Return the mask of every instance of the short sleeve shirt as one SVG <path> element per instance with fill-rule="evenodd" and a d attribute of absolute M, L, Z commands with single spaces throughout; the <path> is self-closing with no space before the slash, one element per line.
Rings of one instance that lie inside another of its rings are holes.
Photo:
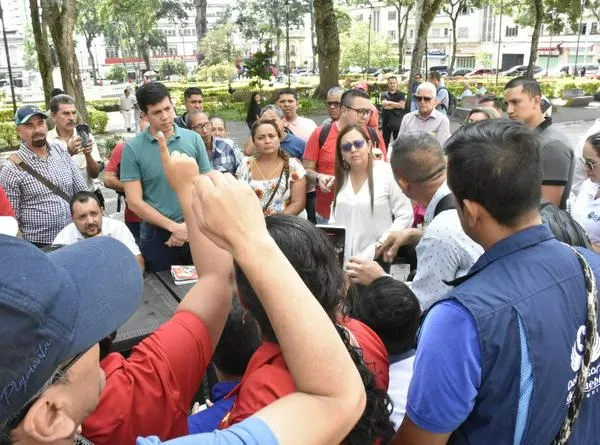
<path fill-rule="evenodd" d="M 418 110 L 407 114 L 402 121 L 399 132 L 401 134 L 405 134 L 422 131 L 431 134 L 443 146 L 450 137 L 450 127 L 448 118 L 442 113 L 434 109 L 430 115 L 426 118 L 424 118 L 420 115 Z"/>
<path fill-rule="evenodd" d="M 282 213 L 291 201 L 291 188 L 293 183 L 305 177 L 306 172 L 301 162 L 297 159 L 293 158 L 289 158 L 289 174 L 283 173 L 280 182 L 279 177 L 266 180 L 257 180 L 252 177 L 252 173 L 253 157 L 244 157 L 236 175 L 239 179 L 249 183 L 259 199 L 262 207 L 266 214 L 271 214 Z"/>
<path fill-rule="evenodd" d="M 389 109 L 382 108 L 381 115 L 382 113 L 382 121 L 383 127 L 388 128 L 395 129 L 399 129 L 404 114 L 404 110 L 396 109 Z M 398 103 L 406 100 L 406 96 L 403 92 L 399 91 L 393 93 L 389 92 L 389 91 L 383 94 L 382 99 L 384 100 Z"/>
<path fill-rule="evenodd" d="M 437 98 L 440 102 L 440 103 L 436 109 L 443 114 L 446 115 L 449 107 L 449 94 L 447 88 L 444 86 L 441 87 L 437 89 L 436 100 Z"/>
<path fill-rule="evenodd" d="M 120 167 L 125 146 L 125 142 L 120 142 L 122 143 L 117 144 L 113 150 L 109 161 L 107 165 L 105 170 L 111 172 L 115 173 L 120 180 Z M 143 220 L 128 208 L 125 204 L 125 209 L 124 218 L 125 222 L 140 222 Z"/>
<path fill-rule="evenodd" d="M 0 186 L 0 216 L 7 216 L 16 217 L 16 215 L 12 206 L 2 186 Z"/>
<path fill-rule="evenodd" d="M 83 435 L 96 445 L 133 444 L 138 436 L 156 435 L 165 440 L 186 435 L 188 431 L 188 411 L 212 356 L 212 342 L 205 323 L 196 315 L 185 311 L 179 311 L 154 333 L 135 347 L 128 359 L 117 353 L 109 354 L 100 364 L 106 375 L 106 387 L 101 395 L 99 405 L 83 424 Z"/>
<path fill-rule="evenodd" d="M 297 116 L 296 120 L 290 121 L 286 121 L 286 125 L 292 132 L 296 136 L 306 141 L 317 127 L 316 123 L 312 120 L 301 116 Z"/>
<path fill-rule="evenodd" d="M 157 140 L 147 129 L 126 144 L 121 164 L 121 181 L 125 182 L 134 181 L 141 181 L 144 201 L 153 207 L 166 217 L 178 223 L 183 222 L 183 213 L 176 194 L 169 184 L 163 169 Z M 177 151 L 184 153 L 196 160 L 201 173 L 206 173 L 212 169 L 203 141 L 197 133 L 174 125 L 174 133 L 167 143 L 170 152 Z"/>

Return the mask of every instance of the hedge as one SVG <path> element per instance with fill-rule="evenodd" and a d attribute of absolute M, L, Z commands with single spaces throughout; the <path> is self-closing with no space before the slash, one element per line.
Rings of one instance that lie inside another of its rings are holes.
<path fill-rule="evenodd" d="M 16 131 L 16 127 L 14 122 L 0 122 L 0 140 L 4 149 L 13 149 L 19 147 L 19 138 Z"/>
<path fill-rule="evenodd" d="M 97 110 L 92 108 L 88 108 L 88 122 L 87 122 L 91 129 L 94 134 L 100 134 L 105 132 L 106 127 L 108 123 L 108 115 L 106 112 Z"/>

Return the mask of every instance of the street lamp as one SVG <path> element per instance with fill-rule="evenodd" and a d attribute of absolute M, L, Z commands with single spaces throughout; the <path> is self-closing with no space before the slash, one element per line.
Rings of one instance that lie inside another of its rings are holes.
<path fill-rule="evenodd" d="M 500 69 L 500 62 L 501 44 L 502 39 L 501 37 L 502 33 L 502 29 L 503 7 L 503 1 L 501 1 L 500 6 L 500 12 L 499 27 L 498 40 L 497 57 L 496 76 L 495 83 L 496 87 L 498 84 L 498 80 Z"/>
<path fill-rule="evenodd" d="M 373 5 L 369 3 L 369 9 L 370 7 L 369 15 L 368 42 L 368 46 L 367 63 L 366 78 L 368 82 L 369 71 L 370 69 L 370 63 L 371 41 L 371 35 L 372 19 L 372 15 Z"/>
<path fill-rule="evenodd" d="M 179 33 L 181 37 L 182 43 L 182 56 L 181 54 L 182 59 L 184 59 L 185 49 L 184 36 L 185 26 L 188 24 L 184 23 L 180 25 L 182 25 L 183 26 L 179 28 Z"/>
<path fill-rule="evenodd" d="M 0 21 L 2 25 L 3 33 L 4 44 L 5 48 L 9 80 L 12 98 L 13 108 L 14 113 L 16 114 L 17 110 L 15 94 L 13 80 L 12 69 L 10 59 L 9 49 L 7 40 L 7 36 L 5 26 L 2 6 L 0 1 Z"/>
<path fill-rule="evenodd" d="M 577 66 L 579 53 L 579 49 L 581 33 L 582 25 L 583 11 L 584 1 L 586 0 L 581 0 L 580 3 L 580 16 L 578 34 L 576 50 L 576 55 L 574 68 L 573 77 L 576 77 L 577 73 Z"/>
<path fill-rule="evenodd" d="M 290 40 L 289 33 L 290 29 L 289 20 L 289 0 L 285 0 L 284 8 L 285 8 L 286 33 L 286 60 L 287 82 L 288 88 L 292 87 L 291 86 L 291 82 L 290 51 Z"/>

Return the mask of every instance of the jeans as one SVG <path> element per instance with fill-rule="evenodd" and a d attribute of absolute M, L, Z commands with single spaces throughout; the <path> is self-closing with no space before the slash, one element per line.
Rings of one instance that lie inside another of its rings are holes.
<path fill-rule="evenodd" d="M 315 214 L 317 224 L 324 225 L 329 225 L 329 220 L 318 213 Z"/>
<path fill-rule="evenodd" d="M 169 247 L 164 244 L 170 238 L 171 233 L 159 227 L 153 225 L 143 221 L 140 226 L 140 249 L 146 263 L 146 270 L 153 272 L 157 272 L 165 270 L 169 270 L 172 265 L 191 265 L 192 261 L 189 243 L 185 243 L 182 247 Z"/>
<path fill-rule="evenodd" d="M 312 191 L 307 193 L 306 198 L 306 202 L 305 209 L 307 213 L 307 219 L 314 224 L 317 224 L 315 207 L 316 207 L 316 191 Z"/>
<path fill-rule="evenodd" d="M 383 133 L 383 137 L 386 147 L 388 147 L 388 152 L 390 151 L 389 148 L 390 142 L 397 138 L 399 132 L 399 128 L 395 129 L 394 129 L 387 127 L 383 127 L 382 129 Z M 388 153 L 388 157 L 389 159 L 389 155 Z"/>
<path fill-rule="evenodd" d="M 135 241 L 138 246 L 140 246 L 140 227 L 141 223 L 139 222 L 125 222 L 126 227 L 128 228 L 134 237 Z"/>

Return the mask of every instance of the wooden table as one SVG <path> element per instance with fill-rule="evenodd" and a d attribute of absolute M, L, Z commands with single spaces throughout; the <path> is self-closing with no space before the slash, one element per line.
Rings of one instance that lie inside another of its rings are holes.
<path fill-rule="evenodd" d="M 172 293 L 154 273 L 147 273 L 144 278 L 144 286 L 142 298 L 139 307 L 126 323 L 119 328 L 115 339 L 112 346 L 112 350 L 122 352 L 127 351 L 153 332 L 162 324 L 170 319 L 174 313 L 179 301 L 174 297 Z"/>
<path fill-rule="evenodd" d="M 179 302 L 183 299 L 188 292 L 193 286 L 193 284 L 177 285 L 175 284 L 172 276 L 170 270 L 158 272 L 155 274 L 158 278 L 169 291 L 174 298 Z"/>

